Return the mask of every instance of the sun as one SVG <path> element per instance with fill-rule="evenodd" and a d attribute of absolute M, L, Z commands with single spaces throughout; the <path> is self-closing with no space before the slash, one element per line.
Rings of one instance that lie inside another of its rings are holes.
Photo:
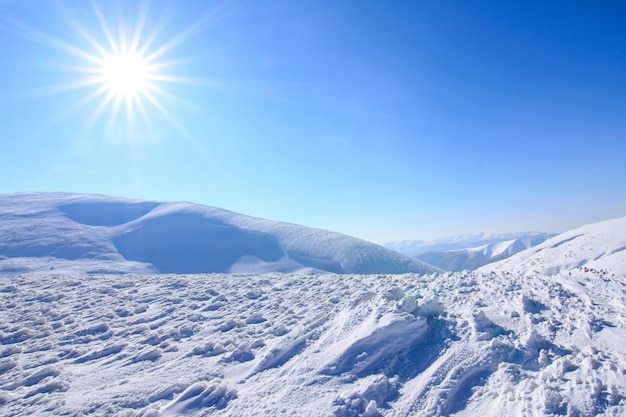
<path fill-rule="evenodd" d="M 158 75 L 145 57 L 139 51 L 131 49 L 123 49 L 108 53 L 103 57 L 99 63 L 100 67 L 100 74 L 98 78 L 100 82 L 107 92 L 117 100 L 137 100 L 141 96 L 155 90 L 155 86 L 153 81 Z"/>
<path fill-rule="evenodd" d="M 108 125 L 118 131 L 126 130 L 131 138 L 138 129 L 140 121 L 145 122 L 141 127 L 149 127 L 164 118 L 178 130 L 185 134 L 184 126 L 171 112 L 171 107 L 189 107 L 189 103 L 179 96 L 191 85 L 207 86 L 204 73 L 199 78 L 189 76 L 194 70 L 194 58 L 181 56 L 179 48 L 189 51 L 188 47 L 180 48 L 191 38 L 201 33 L 231 11 L 238 7 L 238 1 L 225 0 L 198 16 L 198 19 L 181 26 L 177 19 L 170 19 L 168 13 L 156 11 L 150 1 L 118 2 L 93 0 L 77 5 L 65 4 L 61 7 L 63 22 L 68 28 L 61 39 L 14 20 L 0 18 L 0 25 L 5 25 L 23 36 L 49 46 L 66 54 L 53 66 L 64 72 L 63 81 L 57 85 L 50 85 L 46 92 L 54 94 L 77 90 L 85 93 L 67 109 L 63 109 L 63 113 L 74 115 L 85 111 L 86 117 L 82 118 L 85 127 L 103 126 L 97 122 L 103 115 L 108 114 Z"/>

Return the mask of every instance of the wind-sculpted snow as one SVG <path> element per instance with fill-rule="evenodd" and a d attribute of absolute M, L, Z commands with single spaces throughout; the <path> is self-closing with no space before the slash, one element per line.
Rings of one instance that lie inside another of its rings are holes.
<path fill-rule="evenodd" d="M 407 272 L 430 273 L 438 269 L 369 242 L 332 232 L 246 216 L 216 208 L 187 203 L 161 203 L 94 195 L 55 193 L 0 194 L 0 272 L 22 272 L 52 270 L 59 273 L 80 271 L 86 273 L 201 273 L 218 272 L 253 273 L 274 272 L 403 273 Z"/>
<path fill-rule="evenodd" d="M 40 415 L 147 416 L 485 416 L 626 416 L 626 288 L 623 276 L 519 275 L 510 271 L 487 273 L 453 273 L 437 275 L 302 275 L 275 273 L 262 275 L 212 274 L 186 275 L 87 275 L 15 274 L 0 276 L 0 412 L 4 416 Z"/>

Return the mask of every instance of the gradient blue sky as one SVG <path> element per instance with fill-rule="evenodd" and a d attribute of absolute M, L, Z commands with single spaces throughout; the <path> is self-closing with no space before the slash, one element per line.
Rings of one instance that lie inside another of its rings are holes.
<path fill-rule="evenodd" d="M 377 242 L 416 238 L 427 239 L 468 232 L 560 231 L 594 221 L 626 215 L 626 3 L 622 1 L 460 1 L 298 0 L 105 2 L 0 0 L 0 192 L 31 191 L 89 192 L 149 199 L 193 201 L 256 216 L 333 230 Z M 85 60 L 67 47 L 96 54 L 85 33 L 107 48 L 105 32 L 97 21 L 97 10 L 117 39 L 138 32 L 138 17 L 145 16 L 140 43 L 152 38 L 148 50 L 170 46 L 156 61 L 169 64 L 160 71 L 176 79 L 156 83 L 165 94 L 154 95 L 162 110 L 146 101 L 144 118 L 136 110 L 131 127 L 125 108 L 114 114 L 112 105 L 97 113 L 103 97 L 88 100 L 97 87 L 83 85 Z"/>

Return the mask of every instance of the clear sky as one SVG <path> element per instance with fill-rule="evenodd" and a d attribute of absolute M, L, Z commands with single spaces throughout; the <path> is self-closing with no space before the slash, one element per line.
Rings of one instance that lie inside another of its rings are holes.
<path fill-rule="evenodd" d="M 469 232 L 560 231 L 599 220 L 626 215 L 626 2 L 619 0 L 593 1 L 502 1 L 258 0 L 240 1 L 180 0 L 147 2 L 0 0 L 0 192 L 31 191 L 87 192 L 148 199 L 193 201 L 255 216 L 333 230 L 380 243 L 404 239 L 427 239 Z"/>

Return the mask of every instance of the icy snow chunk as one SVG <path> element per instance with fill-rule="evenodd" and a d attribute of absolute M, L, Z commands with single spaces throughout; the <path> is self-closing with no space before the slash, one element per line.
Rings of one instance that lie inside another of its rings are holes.
<path fill-rule="evenodd" d="M 363 417 L 383 417 L 383 416 L 378 410 L 376 402 L 377 401 L 371 400 L 368 404 L 363 414 Z"/>
<path fill-rule="evenodd" d="M 267 321 L 267 319 L 262 315 L 258 313 L 252 315 L 247 319 L 246 320 L 246 324 L 258 324 Z"/>
<path fill-rule="evenodd" d="M 157 360 L 161 357 L 162 353 L 161 349 L 156 348 L 152 348 L 152 349 L 147 350 L 131 359 L 130 363 L 135 363 L 143 361 L 153 361 L 153 362 Z"/>
<path fill-rule="evenodd" d="M 262 296 L 262 292 L 253 290 L 249 290 L 245 295 L 248 299 L 252 299 L 252 300 L 260 298 Z"/>
<path fill-rule="evenodd" d="M 242 344 L 235 349 L 229 356 L 224 359 L 225 362 L 247 362 L 252 360 L 256 357 L 251 350 L 250 345 L 246 344 Z"/>
<path fill-rule="evenodd" d="M 6 361 L 0 362 L 0 375 L 1 375 L 11 369 L 12 369 L 17 366 L 17 363 L 16 362 L 12 360 L 10 360 Z"/>
<path fill-rule="evenodd" d="M 524 295 L 522 298 L 523 310 L 524 312 L 529 313 L 536 314 L 540 313 L 547 308 L 544 304 L 538 301 L 528 297 Z"/>
<path fill-rule="evenodd" d="M 199 382 L 192 385 L 183 392 L 180 397 L 167 407 L 165 410 L 173 415 L 183 414 L 187 411 L 202 408 L 214 407 L 218 409 L 225 408 L 230 400 L 237 398 L 237 391 L 224 384 L 216 383 Z"/>
<path fill-rule="evenodd" d="M 48 394 L 57 391 L 64 392 L 68 390 L 70 386 L 68 382 L 62 381 L 58 381 L 54 380 L 45 384 L 39 385 L 34 389 L 24 395 L 24 399 L 25 398 L 31 397 L 37 394 Z"/>
<path fill-rule="evenodd" d="M 391 288 L 384 293 L 383 296 L 384 299 L 392 301 L 397 301 L 403 298 L 404 296 L 404 291 L 400 288 L 396 286 Z"/>
<path fill-rule="evenodd" d="M 43 380 L 49 377 L 54 377 L 58 376 L 61 372 L 59 369 L 53 366 L 46 366 L 27 377 L 23 384 L 23 385 L 27 386 L 31 386 L 37 384 Z"/>
<path fill-rule="evenodd" d="M 122 351 L 127 345 L 126 343 L 115 343 L 102 348 L 104 349 L 94 351 L 81 356 L 74 360 L 74 363 L 82 363 L 102 358 L 108 356 L 116 354 Z"/>
<path fill-rule="evenodd" d="M 307 336 L 303 336 L 294 340 L 290 340 L 279 347 L 272 349 L 266 356 L 262 358 L 257 367 L 254 371 L 253 374 L 263 371 L 267 369 L 279 367 L 301 352 L 306 347 L 307 341 Z"/>
<path fill-rule="evenodd" d="M 155 402 L 161 400 L 172 400 L 175 394 L 177 394 L 183 391 L 187 388 L 187 384 L 178 383 L 174 383 L 176 384 L 169 385 L 154 392 L 148 399 L 149 402 Z"/>
<path fill-rule="evenodd" d="M 221 344 L 217 344 L 213 342 L 208 342 L 202 346 L 195 347 L 188 355 L 196 355 L 203 356 L 207 357 L 216 356 L 227 351 Z"/>
<path fill-rule="evenodd" d="M 418 308 L 417 302 L 415 298 L 415 297 L 410 296 L 406 296 L 401 299 L 398 305 L 398 309 L 402 312 L 408 313 L 411 314 L 415 313 Z"/>
<path fill-rule="evenodd" d="M 371 380 L 364 391 L 361 393 L 357 391 L 347 395 L 341 396 L 333 401 L 333 404 L 336 408 L 333 414 L 337 417 L 350 417 L 354 416 L 371 417 L 382 417 L 383 414 L 379 411 L 378 407 L 388 407 L 388 403 L 396 399 L 398 395 L 395 380 L 390 380 L 383 375 L 378 375 Z"/>
<path fill-rule="evenodd" d="M 443 304 L 436 299 L 435 299 L 424 302 L 419 308 L 419 312 L 418 313 L 420 317 L 427 318 L 434 318 L 440 316 L 445 312 Z"/>
<path fill-rule="evenodd" d="M 476 332 L 476 340 L 488 340 L 495 337 L 508 333 L 504 328 L 498 325 L 493 322 L 485 315 L 484 311 L 480 311 L 474 314 L 473 318 L 474 322 L 474 329 Z"/>
<path fill-rule="evenodd" d="M 271 334 L 278 337 L 282 336 L 288 333 L 289 331 L 285 325 L 281 324 L 278 325 L 272 329 L 270 331 Z"/>

